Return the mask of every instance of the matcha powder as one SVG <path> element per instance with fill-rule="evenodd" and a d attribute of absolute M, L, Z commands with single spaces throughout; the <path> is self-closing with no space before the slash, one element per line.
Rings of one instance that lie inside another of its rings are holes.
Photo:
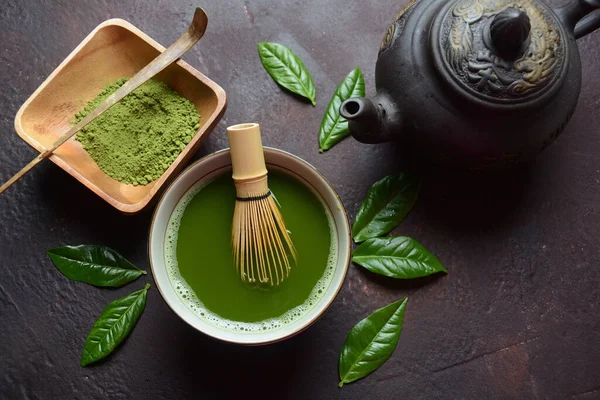
<path fill-rule="evenodd" d="M 106 174 L 121 182 L 136 185 L 145 185 L 159 178 L 176 158 L 192 138 L 199 127 L 200 116 L 193 103 L 182 97 L 162 82 L 149 80 L 89 124 L 77 134 L 76 138 L 97 164 Z M 77 123 L 126 82 L 127 78 L 122 78 L 108 86 L 81 111 L 77 114 L 73 123 Z"/>

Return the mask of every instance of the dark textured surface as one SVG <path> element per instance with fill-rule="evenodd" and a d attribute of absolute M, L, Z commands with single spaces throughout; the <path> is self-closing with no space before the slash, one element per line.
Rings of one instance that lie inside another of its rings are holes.
<path fill-rule="evenodd" d="M 600 399 L 600 212 L 600 142 L 597 135 L 600 124 L 600 32 L 580 40 L 584 82 L 578 109 L 563 135 L 530 167 L 510 174 L 460 178 L 437 173 L 426 175 L 420 201 L 396 233 L 412 236 L 437 254 L 450 274 L 405 283 L 380 278 L 352 266 L 342 291 L 330 310 L 311 328 L 289 341 L 261 348 L 246 348 L 218 343 L 193 330 L 172 313 L 153 286 L 149 293 L 147 309 L 130 337 L 106 362 L 85 369 L 78 366 L 83 340 L 104 306 L 110 301 L 153 281 L 149 275 L 120 290 L 99 289 L 67 280 L 51 264 L 44 250 L 63 244 L 103 244 L 115 248 L 139 266 L 148 268 L 146 250 L 150 213 L 125 218 L 49 161 L 43 163 L 0 198 L 0 399 L 203 398 L 247 398 L 257 392 L 279 398 L 316 399 L 530 399 Z M 364 69 L 368 94 L 373 94 L 373 70 L 380 42 L 401 1 L 290 1 L 283 5 L 261 1 L 211 1 L 202 2 L 210 18 L 207 34 L 184 59 L 224 87 L 230 100 L 227 113 L 199 155 L 226 147 L 225 126 L 251 120 L 262 123 L 265 143 L 295 153 L 320 169 L 333 183 L 353 216 L 371 183 L 396 169 L 393 145 L 366 146 L 347 139 L 325 154 L 318 154 L 318 132 L 321 116 L 338 82 L 356 65 Z M 126 19 L 166 46 L 185 29 L 195 4 L 189 1 L 3 0 L 0 9 L 0 181 L 6 180 L 36 154 L 13 131 L 13 119 L 20 105 L 87 34 L 99 23 L 114 16 Z M 367 379 L 338 388 L 337 355 L 350 328 L 373 310 L 408 295 L 410 299 L 398 348 L 390 360 Z M 311 71 L 317 88 L 317 108 L 281 91 L 262 68 L 255 49 L 258 41 L 276 41 L 292 47 Z"/>

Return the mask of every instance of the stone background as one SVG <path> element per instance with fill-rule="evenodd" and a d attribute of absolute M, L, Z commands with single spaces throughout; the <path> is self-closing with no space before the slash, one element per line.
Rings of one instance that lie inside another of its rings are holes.
<path fill-rule="evenodd" d="M 246 348 L 216 342 L 193 330 L 172 313 L 153 286 L 145 312 L 129 339 L 107 361 L 85 369 L 78 366 L 83 341 L 105 304 L 153 281 L 150 275 L 118 290 L 103 290 L 67 280 L 52 265 L 44 251 L 64 244 L 103 244 L 114 248 L 138 265 L 148 270 L 147 239 L 151 211 L 132 217 L 123 216 L 47 160 L 0 198 L 0 399 L 211 398 L 252 398 L 258 394 L 264 397 L 299 399 L 568 399 L 600 399 L 600 217 L 598 208 L 600 201 L 600 32 L 579 40 L 583 65 L 583 85 L 578 109 L 563 135 L 532 165 L 509 173 L 480 176 L 458 176 L 439 172 L 426 175 L 418 205 L 395 233 L 417 238 L 441 259 L 450 274 L 406 282 L 382 279 L 352 265 L 340 296 L 312 328 L 283 343 L 260 348 Z M 374 67 L 380 40 L 403 1 L 384 0 L 208 1 L 2 0 L 0 10 L 0 181 L 6 180 L 37 154 L 14 133 L 13 120 L 18 108 L 55 68 L 97 24 L 114 17 L 127 19 L 166 47 L 187 27 L 195 5 L 204 6 L 210 18 L 207 35 L 183 58 L 227 90 L 229 107 L 222 121 L 203 146 L 198 157 L 227 146 L 225 126 L 256 120 L 262 124 L 264 143 L 294 153 L 316 166 L 336 186 L 352 218 L 371 183 L 398 169 L 392 144 L 366 146 L 349 138 L 325 154 L 318 154 L 318 130 L 325 107 L 338 82 L 356 65 L 364 70 L 368 96 L 374 93 Z M 372 311 L 405 296 L 409 298 L 403 333 L 393 358 L 368 378 L 338 389 L 337 363 L 339 351 L 350 328 Z M 310 70 L 317 88 L 317 108 L 281 91 L 263 70 L 255 49 L 258 41 L 276 41 L 293 48 Z"/>

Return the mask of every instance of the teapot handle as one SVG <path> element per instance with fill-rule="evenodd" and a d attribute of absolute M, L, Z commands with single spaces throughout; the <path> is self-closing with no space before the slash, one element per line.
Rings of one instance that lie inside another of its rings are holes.
<path fill-rule="evenodd" d="M 597 11 L 589 14 L 579 21 L 575 27 L 574 32 L 575 38 L 578 39 L 594 31 L 600 27 L 600 11 Z"/>
<path fill-rule="evenodd" d="M 573 32 L 575 39 L 578 39 L 600 28 L 600 0 L 573 0 L 566 5 L 555 10 L 556 13 L 568 29 Z"/>

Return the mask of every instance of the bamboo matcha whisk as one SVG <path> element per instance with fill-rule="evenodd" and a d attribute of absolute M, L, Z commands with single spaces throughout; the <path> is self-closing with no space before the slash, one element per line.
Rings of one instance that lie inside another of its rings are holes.
<path fill-rule="evenodd" d="M 296 262 L 296 251 L 285 225 L 276 200 L 268 187 L 268 174 L 265 163 L 259 125 L 254 123 L 233 125 L 227 129 L 230 146 L 234 182 L 236 189 L 236 199 L 232 231 L 232 241 L 235 265 L 241 278 L 244 282 L 278 285 L 289 276 L 292 262 Z"/>

